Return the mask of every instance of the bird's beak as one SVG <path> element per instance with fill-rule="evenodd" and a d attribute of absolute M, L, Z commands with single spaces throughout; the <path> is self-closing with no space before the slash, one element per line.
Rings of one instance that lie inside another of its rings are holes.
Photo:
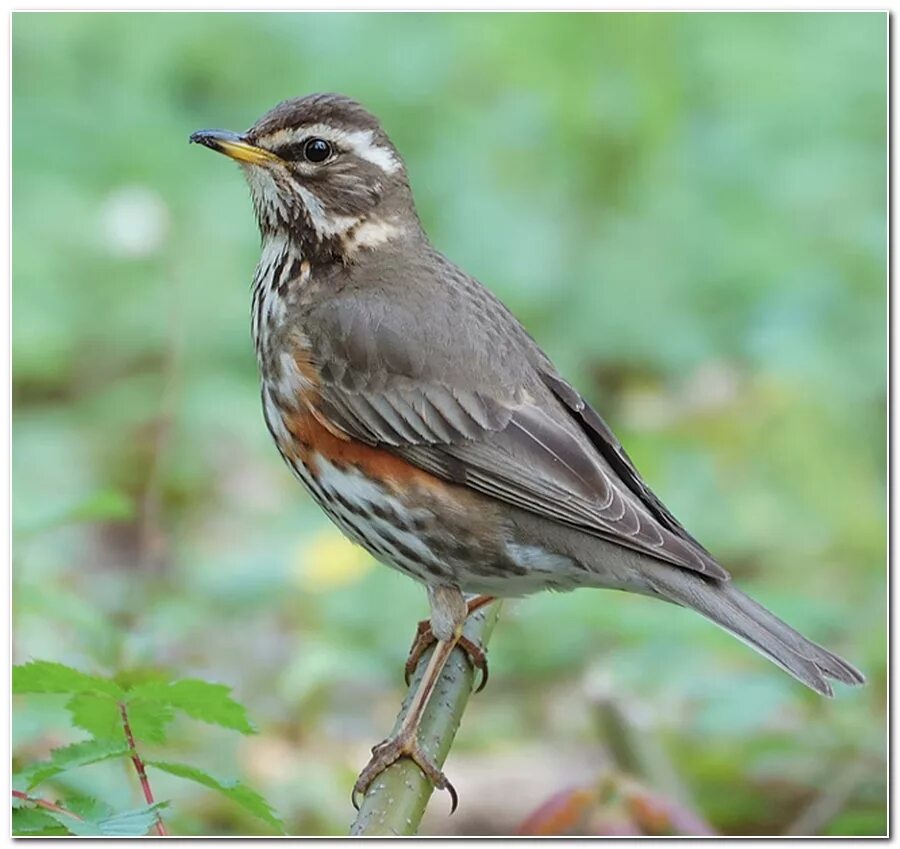
<path fill-rule="evenodd" d="M 230 131 L 222 130 L 200 130 L 191 135 L 189 141 L 203 145 L 215 151 L 225 154 L 231 158 L 243 163 L 259 165 L 282 161 L 274 153 L 249 143 L 244 136 Z"/>

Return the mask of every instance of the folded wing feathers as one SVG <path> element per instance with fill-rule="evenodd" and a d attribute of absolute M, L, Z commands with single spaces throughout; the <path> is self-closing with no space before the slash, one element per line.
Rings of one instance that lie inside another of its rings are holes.
<path fill-rule="evenodd" d="M 380 324 L 371 334 L 359 317 L 341 317 L 338 336 L 319 358 L 321 412 L 348 433 L 372 445 L 384 445 L 424 469 L 540 515 L 563 522 L 670 563 L 720 579 L 729 575 L 678 523 L 641 480 L 622 447 L 598 416 L 567 383 L 542 371 L 540 377 L 561 406 L 553 410 L 554 398 L 545 395 L 544 403 L 530 402 L 523 391 L 498 382 L 490 392 L 459 388 L 436 373 L 428 379 L 421 359 L 414 358 L 404 337 Z"/>

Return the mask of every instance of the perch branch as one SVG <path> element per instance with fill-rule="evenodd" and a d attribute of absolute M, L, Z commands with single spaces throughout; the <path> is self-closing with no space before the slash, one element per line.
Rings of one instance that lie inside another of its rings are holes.
<path fill-rule="evenodd" d="M 413 762 L 402 758 L 384 771 L 367 792 L 350 832 L 352 836 L 369 835 L 415 835 L 434 787 Z M 464 652 L 458 648 L 452 652 L 423 716 L 418 739 L 440 769 L 447 757 L 475 682 L 475 673 Z M 495 602 L 471 614 L 463 629 L 464 636 L 486 647 L 500 610 L 501 602 Z M 422 677 L 432 652 L 428 650 L 420 658 L 394 727 L 399 727 Z"/>

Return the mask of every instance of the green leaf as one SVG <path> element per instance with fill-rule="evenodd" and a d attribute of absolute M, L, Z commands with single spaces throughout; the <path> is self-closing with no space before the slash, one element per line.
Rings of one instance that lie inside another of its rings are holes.
<path fill-rule="evenodd" d="M 108 695 L 88 692 L 75 694 L 65 706 L 72 718 L 73 724 L 99 739 L 114 739 L 124 741 L 123 725 L 118 702 Z"/>
<path fill-rule="evenodd" d="M 119 686 L 112 681 L 101 676 L 90 675 L 59 663 L 47 661 L 32 661 L 23 665 L 14 666 L 12 673 L 12 690 L 14 694 L 31 693 L 61 693 L 100 692 L 120 698 L 124 693 Z"/>
<path fill-rule="evenodd" d="M 145 835 L 156 824 L 159 810 L 167 806 L 168 802 L 161 802 L 120 813 L 114 813 L 107 804 L 89 797 L 73 797 L 66 802 L 66 813 L 35 807 L 27 800 L 17 800 L 28 806 L 14 812 L 14 832 L 20 834 L 53 834 L 68 833 L 78 836 L 100 836 L 125 837 Z"/>
<path fill-rule="evenodd" d="M 23 807 L 12 810 L 12 832 L 14 836 L 47 836 L 69 834 L 68 830 L 60 825 L 49 813 L 42 809 L 31 807 Z"/>
<path fill-rule="evenodd" d="M 204 786 L 218 791 L 279 831 L 284 834 L 284 825 L 274 812 L 269 804 L 260 794 L 236 780 L 220 780 L 195 767 L 178 763 L 149 761 L 145 764 L 179 777 L 196 782 Z"/>
<path fill-rule="evenodd" d="M 104 836 L 117 836 L 121 837 L 145 835 L 158 821 L 158 812 L 169 805 L 168 801 L 162 801 L 155 804 L 109 816 L 99 821 L 99 833 Z"/>
<path fill-rule="evenodd" d="M 29 790 L 52 777 L 70 769 L 126 755 L 130 752 L 124 741 L 108 740 L 89 740 L 53 750 L 49 760 L 31 765 L 20 773 L 19 777 L 25 780 Z"/>
<path fill-rule="evenodd" d="M 98 821 L 104 818 L 111 816 L 113 812 L 111 806 L 104 802 L 89 796 L 68 796 L 65 803 L 65 808 L 86 820 L 91 820 Z"/>
<path fill-rule="evenodd" d="M 167 728 L 174 716 L 172 708 L 166 704 L 161 702 L 142 699 L 127 702 L 127 709 L 130 727 L 136 740 L 142 740 L 157 743 L 165 743 L 167 735 Z"/>
<path fill-rule="evenodd" d="M 197 679 L 184 679 L 170 683 L 152 682 L 137 685 L 129 691 L 129 701 L 133 698 L 173 707 L 186 713 L 193 718 L 209 723 L 236 730 L 244 734 L 254 734 L 256 730 L 247 718 L 246 709 L 240 704 L 230 697 L 230 688 L 225 685 L 211 683 Z"/>
<path fill-rule="evenodd" d="M 97 819 L 74 820 L 70 817 L 54 812 L 48 812 L 51 818 L 77 836 L 96 836 L 129 837 L 146 835 L 155 825 L 158 819 L 158 811 L 167 806 L 169 802 L 161 802 L 117 814 L 107 815 Z"/>
<path fill-rule="evenodd" d="M 65 706 L 72 716 L 74 724 L 90 733 L 98 739 L 124 740 L 124 728 L 119 703 L 106 695 L 93 693 L 81 693 L 74 696 Z M 162 743 L 166 741 L 166 728 L 173 718 L 173 709 L 166 704 L 139 699 L 127 702 L 127 712 L 130 727 L 135 740 Z"/>

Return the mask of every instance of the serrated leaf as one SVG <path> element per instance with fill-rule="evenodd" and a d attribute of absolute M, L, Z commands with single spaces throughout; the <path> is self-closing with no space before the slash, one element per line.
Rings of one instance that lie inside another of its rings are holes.
<path fill-rule="evenodd" d="M 146 834 L 150 829 L 154 827 L 158 820 L 158 812 L 169 805 L 168 801 L 162 801 L 155 804 L 109 816 L 99 821 L 100 834 L 104 836 L 118 837 L 137 836 Z"/>
<path fill-rule="evenodd" d="M 284 826 L 269 804 L 260 794 L 236 780 L 221 780 L 193 766 L 178 763 L 149 761 L 145 764 L 179 777 L 193 781 L 221 793 L 267 823 L 283 833 Z"/>
<path fill-rule="evenodd" d="M 193 718 L 209 723 L 236 730 L 244 734 L 254 734 L 256 730 L 247 718 L 246 709 L 231 697 L 231 689 L 225 685 L 211 683 L 197 679 L 183 679 L 170 683 L 150 682 L 133 687 L 129 692 L 129 699 L 137 699 L 169 706 L 182 711 Z"/>
<path fill-rule="evenodd" d="M 17 836 L 47 836 L 71 833 L 45 811 L 41 809 L 30 807 L 23 807 L 12 810 L 12 835 Z"/>
<path fill-rule="evenodd" d="M 100 739 L 124 740 L 124 726 L 118 701 L 104 694 L 82 693 L 74 696 L 65 706 L 72 716 L 74 724 Z M 136 700 L 127 702 L 127 713 L 130 727 L 135 740 L 162 743 L 166 741 L 166 728 L 173 718 L 173 709 L 168 705 L 158 702 L 149 702 L 145 700 Z"/>
<path fill-rule="evenodd" d="M 142 740 L 157 743 L 165 743 L 167 735 L 167 727 L 174 717 L 173 709 L 168 705 L 162 702 L 137 699 L 127 703 L 127 712 L 132 733 L 136 740 Z"/>
<path fill-rule="evenodd" d="M 125 741 L 122 720 L 117 700 L 105 694 L 84 692 L 75 695 L 67 702 L 66 707 L 72 718 L 73 724 L 99 739 L 112 739 Z"/>
<path fill-rule="evenodd" d="M 60 773 L 70 769 L 126 755 L 130 752 L 125 741 L 105 740 L 88 740 L 53 750 L 49 760 L 31 765 L 20 773 L 19 777 L 25 780 L 29 790 Z"/>
<path fill-rule="evenodd" d="M 65 693 L 100 692 L 119 698 L 125 694 L 116 683 L 101 676 L 87 674 L 59 663 L 47 661 L 32 661 L 26 664 L 14 666 L 12 672 L 12 690 L 13 694 L 36 693 Z"/>
<path fill-rule="evenodd" d="M 114 814 L 111 806 L 104 802 L 95 798 L 86 796 L 67 796 L 65 804 L 66 809 L 76 814 L 86 820 L 91 820 L 98 821 Z"/>
<path fill-rule="evenodd" d="M 168 802 L 160 802 L 150 806 L 146 806 L 136 809 L 95 819 L 74 820 L 70 817 L 54 812 L 48 812 L 51 818 L 69 830 L 72 834 L 83 837 L 98 836 L 125 837 L 144 836 L 156 825 L 158 818 L 157 812 L 168 805 Z"/>

